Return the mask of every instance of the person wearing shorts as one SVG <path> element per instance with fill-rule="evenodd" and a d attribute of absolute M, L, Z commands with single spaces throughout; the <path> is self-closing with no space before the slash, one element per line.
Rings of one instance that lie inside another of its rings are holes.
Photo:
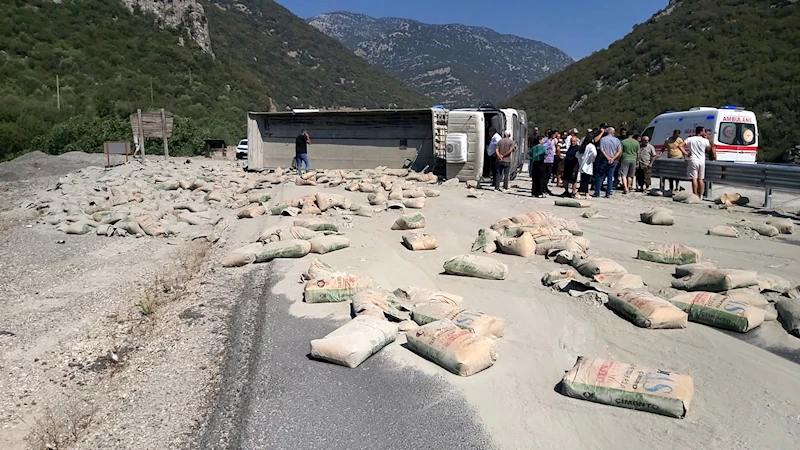
<path fill-rule="evenodd" d="M 685 144 L 688 156 L 687 177 L 692 180 L 692 189 L 694 194 L 701 198 L 704 192 L 705 164 L 707 150 L 711 150 L 712 159 L 716 159 L 716 152 L 714 146 L 708 141 L 706 129 L 702 126 L 698 126 L 695 131 L 695 135 L 685 140 Z"/>
<path fill-rule="evenodd" d="M 632 188 L 634 179 L 640 144 L 634 137 L 633 133 L 627 131 L 626 138 L 622 142 L 622 153 L 620 165 L 620 175 L 623 188 L 623 194 L 628 194 Z"/>

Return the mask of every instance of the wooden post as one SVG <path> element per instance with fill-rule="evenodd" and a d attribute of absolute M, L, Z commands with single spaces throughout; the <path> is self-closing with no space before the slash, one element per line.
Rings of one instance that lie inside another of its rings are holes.
<path fill-rule="evenodd" d="M 57 87 L 57 107 L 60 112 L 60 84 L 59 75 L 56 75 Z"/>
<path fill-rule="evenodd" d="M 137 109 L 138 120 L 139 134 L 140 147 L 141 153 L 141 157 L 144 161 L 145 153 L 145 142 L 143 126 L 142 113 L 141 109 Z"/>
<path fill-rule="evenodd" d="M 161 122 L 162 138 L 164 153 L 164 158 L 168 160 L 169 154 L 168 148 L 167 129 L 167 125 L 166 120 L 165 109 L 161 107 L 160 111 L 161 115 Z"/>

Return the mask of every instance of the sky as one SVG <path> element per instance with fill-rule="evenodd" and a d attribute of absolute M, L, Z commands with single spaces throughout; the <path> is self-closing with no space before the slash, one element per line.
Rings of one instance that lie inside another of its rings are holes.
<path fill-rule="evenodd" d="M 560 0 L 556 1 L 538 0 L 276 0 L 299 17 L 307 18 L 327 12 L 346 11 L 364 14 L 374 17 L 401 17 L 434 24 L 459 23 L 466 25 L 484 26 L 505 34 L 510 34 L 541 41 L 559 48 L 576 60 L 602 49 L 629 33 L 634 25 L 646 21 L 657 11 L 666 7 L 668 0 Z"/>

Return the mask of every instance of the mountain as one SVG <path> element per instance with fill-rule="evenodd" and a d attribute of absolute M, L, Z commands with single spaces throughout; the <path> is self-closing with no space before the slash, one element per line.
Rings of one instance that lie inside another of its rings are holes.
<path fill-rule="evenodd" d="M 501 101 L 531 83 L 561 70 L 574 61 L 568 55 L 556 48 L 540 42 L 511 35 L 504 35 L 487 28 L 466 26 L 457 24 L 443 25 L 430 25 L 407 19 L 391 18 L 374 18 L 364 15 L 345 12 L 334 12 L 307 19 L 311 25 L 328 35 L 337 39 L 359 56 L 391 73 L 434 100 L 446 106 L 476 106 L 482 103 Z"/>
<path fill-rule="evenodd" d="M 530 86 L 503 103 L 526 109 L 530 119 L 541 128 L 595 127 L 600 121 L 615 124 L 627 123 L 628 128 L 641 130 L 657 115 L 667 110 L 684 110 L 697 106 L 738 105 L 754 111 L 759 119 L 760 160 L 773 160 L 783 151 L 800 143 L 800 89 L 797 82 L 800 78 L 800 4 L 795 0 L 671 0 L 668 5 L 622 39 L 560 72 Z"/>
<path fill-rule="evenodd" d="M 101 151 L 103 140 L 132 139 L 127 117 L 139 109 L 165 108 L 179 117 L 170 147 L 189 153 L 202 147 L 202 139 L 224 137 L 230 142 L 245 135 L 245 111 L 313 107 L 391 108 L 425 106 L 432 103 L 396 79 L 387 76 L 272 0 L 7 0 L 0 3 L 0 117 L 0 161 L 33 149 L 57 154 L 72 150 Z"/>

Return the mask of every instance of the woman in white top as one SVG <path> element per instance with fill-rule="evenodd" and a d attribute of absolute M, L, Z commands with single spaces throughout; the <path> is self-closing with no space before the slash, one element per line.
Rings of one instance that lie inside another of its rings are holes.
<path fill-rule="evenodd" d="M 593 141 L 596 134 L 594 133 L 588 133 L 584 139 L 578 154 L 579 161 L 580 185 L 576 198 L 581 198 L 590 199 L 589 192 L 588 194 L 591 179 L 593 174 L 593 168 L 595 160 L 597 156 L 597 150 Z"/>

